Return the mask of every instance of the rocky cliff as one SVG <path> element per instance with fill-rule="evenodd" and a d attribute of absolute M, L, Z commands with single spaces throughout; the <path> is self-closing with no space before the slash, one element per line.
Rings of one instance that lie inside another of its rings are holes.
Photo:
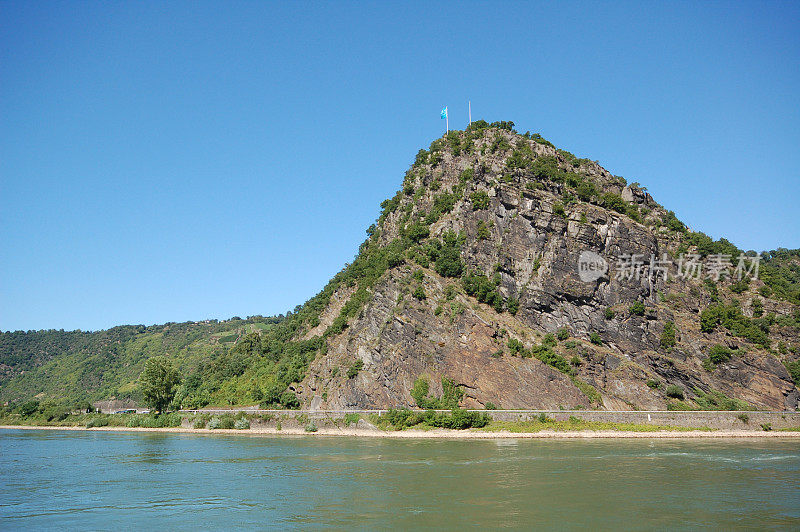
<path fill-rule="evenodd" d="M 418 154 L 397 195 L 383 204 L 384 210 L 355 262 L 331 283 L 297 336 L 308 340 L 320 335 L 324 344 L 301 382 L 289 386 L 306 406 L 325 408 L 378 408 L 416 405 L 411 390 L 420 379 L 428 382 L 431 398 L 445 393 L 442 387 L 455 382 L 463 392 L 460 402 L 465 407 L 653 409 L 678 408 L 734 408 L 797 409 L 799 393 L 787 368 L 796 363 L 800 317 L 798 306 L 784 299 L 765 297 L 770 289 L 753 275 L 754 253 L 747 257 L 725 240 L 715 242 L 700 233 L 692 233 L 637 184 L 630 185 L 595 163 L 558 149 L 538 135 L 516 134 L 509 123 L 487 124 L 479 121 L 466 131 L 452 132 Z M 592 257 L 600 270 L 579 270 Z M 688 270 L 693 263 L 706 270 Z"/>

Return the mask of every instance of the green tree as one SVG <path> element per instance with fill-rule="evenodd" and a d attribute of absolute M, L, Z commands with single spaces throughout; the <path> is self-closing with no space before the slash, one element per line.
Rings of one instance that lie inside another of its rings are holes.
<path fill-rule="evenodd" d="M 423 287 L 421 286 L 417 286 L 414 290 L 412 294 L 413 297 L 420 301 L 426 299 L 426 295 Z"/>
<path fill-rule="evenodd" d="M 147 360 L 145 367 L 139 379 L 139 387 L 142 393 L 145 403 L 152 409 L 158 412 L 163 412 L 175 396 L 175 389 L 180 381 L 179 374 L 167 357 L 161 356 L 157 356 Z"/>
<path fill-rule="evenodd" d="M 406 229 L 406 234 L 413 242 L 417 243 L 429 236 L 429 228 L 420 222 L 418 221 L 410 225 Z"/>
<path fill-rule="evenodd" d="M 461 261 L 460 252 L 461 244 L 459 236 L 454 231 L 448 231 L 443 234 L 443 240 L 435 255 L 435 270 L 441 275 L 447 277 L 459 277 L 463 271 L 463 262 Z"/>
<path fill-rule="evenodd" d="M 576 193 L 581 200 L 586 201 L 590 201 L 597 193 L 596 188 L 593 183 L 586 181 L 580 181 L 577 185 Z"/>
<path fill-rule="evenodd" d="M 629 308 L 630 313 L 635 315 L 642 316 L 645 314 L 645 305 L 640 301 L 635 301 Z"/>
<path fill-rule="evenodd" d="M 488 228 L 483 220 L 479 220 L 477 226 L 477 236 L 478 240 L 484 240 L 490 238 L 490 233 Z"/>
<path fill-rule="evenodd" d="M 661 337 L 660 342 L 663 347 L 672 347 L 676 346 L 677 342 L 676 337 L 676 331 L 673 321 L 667 321 L 664 326 Z"/>
<path fill-rule="evenodd" d="M 40 403 L 35 400 L 31 400 L 24 403 L 18 407 L 17 412 L 23 417 L 27 417 L 32 415 L 39 410 Z"/>
<path fill-rule="evenodd" d="M 483 210 L 487 209 L 490 205 L 490 198 L 486 192 L 481 190 L 474 192 L 470 195 L 470 198 L 472 205 L 473 210 Z"/>
<path fill-rule="evenodd" d="M 734 351 L 726 346 L 718 344 L 711 346 L 709 353 L 709 358 L 711 362 L 715 364 L 719 364 L 727 361 L 731 359 L 734 353 Z"/>
<path fill-rule="evenodd" d="M 420 377 L 415 380 L 412 389 L 410 393 L 415 400 L 418 406 L 422 407 L 427 406 L 428 397 L 429 391 L 429 384 L 428 380 L 424 377 Z"/>
<path fill-rule="evenodd" d="M 609 192 L 602 195 L 601 199 L 601 203 L 603 207 L 614 210 L 621 213 L 626 213 L 627 203 L 621 198 L 623 197 L 613 193 Z"/>

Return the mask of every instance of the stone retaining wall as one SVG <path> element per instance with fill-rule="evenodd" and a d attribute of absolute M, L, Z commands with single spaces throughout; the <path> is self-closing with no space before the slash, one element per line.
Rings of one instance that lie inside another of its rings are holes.
<path fill-rule="evenodd" d="M 742 412 L 720 411 L 707 412 L 663 411 L 654 412 L 634 411 L 575 411 L 523 412 L 499 411 L 490 413 L 494 419 L 500 421 L 530 420 L 542 414 L 560 421 L 566 421 L 571 415 L 587 421 L 681 426 L 682 427 L 704 427 L 723 430 L 765 430 L 761 425 L 768 424 L 773 429 L 796 427 L 800 426 L 800 412 Z"/>
<path fill-rule="evenodd" d="M 543 414 L 558 421 L 566 421 L 572 416 L 588 421 L 661 425 L 668 425 L 684 427 L 705 427 L 722 430 L 750 430 L 763 431 L 766 424 L 773 430 L 785 428 L 800 427 L 800 412 L 769 412 L 749 411 L 745 412 L 727 411 L 604 411 L 582 410 L 572 411 L 552 410 L 548 411 L 536 410 L 479 410 L 489 414 L 496 421 L 524 421 L 531 420 Z M 294 416 L 304 414 L 311 420 L 317 420 L 333 418 L 338 420 L 348 414 L 356 413 L 365 416 L 373 414 L 383 414 L 387 410 L 331 410 L 321 411 L 240 409 L 249 413 L 256 413 Z M 200 411 L 212 414 L 236 413 L 239 409 L 203 409 Z"/>

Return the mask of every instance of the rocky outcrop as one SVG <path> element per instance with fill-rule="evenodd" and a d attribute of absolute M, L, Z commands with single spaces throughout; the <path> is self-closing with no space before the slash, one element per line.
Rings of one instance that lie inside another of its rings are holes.
<path fill-rule="evenodd" d="M 408 235 L 411 224 L 424 224 L 428 237 L 410 242 L 402 263 L 389 268 L 371 288 L 366 302 L 341 333 L 326 336 L 326 353 L 312 362 L 304 380 L 293 387 L 304 404 L 330 408 L 379 408 L 415 405 L 409 391 L 419 377 L 427 378 L 433 394 L 442 394 L 441 378 L 451 379 L 464 390 L 463 406 L 481 408 L 491 403 L 504 408 L 547 408 L 663 409 L 675 401 L 666 395 L 668 385 L 677 386 L 687 399 L 717 392 L 761 409 L 797 409 L 799 393 L 783 364 L 772 352 L 722 331 L 701 333 L 698 314 L 712 299 L 700 281 L 664 275 L 619 275 L 619 263 L 623 257 L 660 258 L 675 257 L 682 238 L 662 224 L 666 212 L 640 187 L 628 186 L 595 163 L 576 159 L 544 142 L 495 128 L 443 138 L 410 169 L 392 210 L 387 208 L 371 238 L 372 245 L 384 246 Z M 485 305 L 466 293 L 459 278 L 440 275 L 425 250 L 426 242 L 441 239 L 449 230 L 459 234 L 463 272 L 476 272 L 491 280 L 505 305 Z M 529 349 L 544 342 L 572 368 L 568 371 L 534 357 L 521 356 L 508 346 L 518 342 Z M 595 253 L 616 270 L 583 280 L 577 267 L 583 252 Z M 316 326 L 305 337 L 323 332 L 356 289 L 338 290 Z M 742 348 L 737 356 L 723 363 L 709 366 L 707 351 L 714 343 Z M 675 344 L 662 341 L 668 322 L 675 330 Z M 554 175 L 542 175 L 542 160 L 555 165 Z M 354 377 L 346 373 L 358 360 L 363 364 Z M 637 301 L 643 306 L 641 313 L 629 310 Z M 754 281 L 748 290 L 757 290 L 761 281 Z M 489 199 L 480 205 L 476 195 Z M 559 333 L 557 342 L 547 335 Z"/>

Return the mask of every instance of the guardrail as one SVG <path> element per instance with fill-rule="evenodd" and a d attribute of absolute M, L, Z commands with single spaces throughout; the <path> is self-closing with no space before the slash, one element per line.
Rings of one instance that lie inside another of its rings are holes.
<path fill-rule="evenodd" d="M 740 411 L 722 410 L 592 410 L 521 409 L 464 409 L 472 412 L 534 414 L 548 413 L 567 414 L 571 415 L 578 414 L 583 415 L 592 414 L 612 413 L 616 415 L 625 415 L 638 416 L 644 414 L 672 414 L 691 415 L 712 413 L 717 414 L 768 414 L 800 416 L 800 411 L 779 411 L 747 410 Z M 178 412 L 191 413 L 212 413 L 217 414 L 245 412 L 250 413 L 268 413 L 272 414 L 281 413 L 312 414 L 385 414 L 389 409 L 343 409 L 339 410 L 321 409 L 263 409 L 251 407 L 216 408 L 183 409 Z M 437 412 L 450 412 L 450 409 L 433 409 Z M 410 408 L 414 411 L 426 411 L 425 409 Z"/>

